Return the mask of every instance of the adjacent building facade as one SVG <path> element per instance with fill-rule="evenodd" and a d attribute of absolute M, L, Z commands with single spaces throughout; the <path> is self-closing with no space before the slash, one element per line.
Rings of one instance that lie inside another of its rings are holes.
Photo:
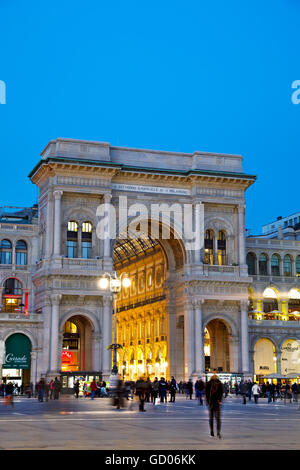
<path fill-rule="evenodd" d="M 0 215 L 0 286 L 2 290 L 2 310 L 0 320 L 0 355 L 2 375 L 34 382 L 42 375 L 50 378 L 65 373 L 69 375 L 67 386 L 71 387 L 74 376 L 89 372 L 109 378 L 112 363 L 111 351 L 106 348 L 114 340 L 112 328 L 113 310 L 111 292 L 99 289 L 99 278 L 107 272 L 127 273 L 131 281 L 131 286 L 122 289 L 117 301 L 117 324 L 118 366 L 121 377 L 134 380 L 141 375 L 175 377 L 179 380 L 198 377 L 209 371 L 215 370 L 227 377 L 248 377 L 293 368 L 288 349 L 295 349 L 300 341 L 300 331 L 297 314 L 290 315 L 298 304 L 300 240 L 293 227 L 293 238 L 286 239 L 282 231 L 277 238 L 245 237 L 245 191 L 256 179 L 242 172 L 242 156 L 196 152 L 191 154 L 113 147 L 106 143 L 58 139 L 48 144 L 41 154 L 41 160 L 28 176 L 39 189 L 38 207 L 19 210 L 4 209 Z M 270 350 L 264 341 L 270 341 L 272 348 L 272 369 L 269 364 Z M 193 229 L 198 233 L 196 246 L 191 242 Z M 278 270 L 275 270 L 274 255 L 278 255 Z M 289 272 L 286 255 L 290 256 L 291 268 Z M 276 294 L 277 304 L 273 303 L 272 292 Z"/>

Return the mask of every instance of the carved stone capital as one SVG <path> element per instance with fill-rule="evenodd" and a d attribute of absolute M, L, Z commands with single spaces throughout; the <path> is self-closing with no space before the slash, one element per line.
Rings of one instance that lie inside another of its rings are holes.
<path fill-rule="evenodd" d="M 59 306 L 60 302 L 61 302 L 62 296 L 61 294 L 52 294 L 51 296 L 51 300 L 52 306 Z"/>
<path fill-rule="evenodd" d="M 63 194 L 63 191 L 61 190 L 55 190 L 53 193 L 53 195 L 55 199 L 56 200 L 60 200 Z"/>
<path fill-rule="evenodd" d="M 103 296 L 102 299 L 102 303 L 104 307 L 107 307 L 112 305 L 112 296 L 110 295 L 106 295 L 108 296 Z"/>

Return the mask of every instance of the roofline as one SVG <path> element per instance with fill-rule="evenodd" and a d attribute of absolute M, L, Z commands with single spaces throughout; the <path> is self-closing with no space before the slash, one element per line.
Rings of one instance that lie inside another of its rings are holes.
<path fill-rule="evenodd" d="M 213 152 L 197 151 L 192 152 L 194 153 L 180 152 L 151 149 L 139 148 L 131 147 L 111 146 L 111 144 L 107 142 L 102 142 L 90 140 L 75 139 L 67 138 L 63 138 L 59 137 L 58 139 L 50 140 L 41 152 L 40 155 L 42 155 L 49 146 L 58 142 L 67 142 L 81 144 L 90 144 L 97 145 L 101 147 L 108 147 L 113 150 L 120 150 L 134 152 L 144 152 L 156 154 L 189 156 L 191 157 L 195 155 L 217 156 L 222 157 L 232 157 L 243 158 L 241 154 L 218 153 Z"/>
<path fill-rule="evenodd" d="M 266 224 L 262 225 L 262 228 L 274 223 L 279 222 L 283 220 L 288 219 L 293 216 L 295 215 L 299 215 L 300 213 L 300 211 L 297 212 L 292 214 L 291 214 L 288 216 L 282 217 L 281 219 L 277 219 L 273 221 Z"/>
<path fill-rule="evenodd" d="M 219 177 L 223 176 L 237 179 L 241 179 L 255 181 L 258 177 L 255 175 L 251 175 L 242 173 L 228 172 L 223 172 L 212 170 L 189 169 L 187 170 L 165 169 L 135 166 L 105 161 L 99 161 L 83 159 L 63 157 L 48 157 L 47 159 L 38 161 L 38 163 L 29 174 L 28 177 L 31 178 L 42 165 L 53 162 L 54 163 L 82 164 L 85 166 L 95 166 L 118 169 L 122 171 L 143 172 L 147 173 L 168 174 L 176 175 L 186 177 L 193 175 L 200 175 L 215 176 Z"/>

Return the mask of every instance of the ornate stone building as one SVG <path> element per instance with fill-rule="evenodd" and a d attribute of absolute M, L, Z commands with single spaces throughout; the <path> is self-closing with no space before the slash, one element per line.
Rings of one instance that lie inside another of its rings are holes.
<path fill-rule="evenodd" d="M 209 370 L 248 377 L 254 373 L 254 349 L 258 338 L 266 336 L 269 326 L 248 318 L 249 300 L 258 301 L 266 281 L 248 274 L 246 252 L 254 243 L 256 252 L 261 248 L 255 238 L 244 238 L 245 191 L 256 179 L 242 172 L 242 156 L 195 152 L 191 154 L 113 147 L 106 143 L 60 139 L 48 143 L 42 152 L 40 161 L 28 176 L 39 189 L 38 214 L 25 223 L 20 220 L 10 221 L 5 211 L 0 222 L 0 262 L 1 286 L 5 293 L 7 278 L 11 293 L 2 296 L 0 332 L 3 368 L 9 370 L 7 340 L 13 335 L 23 335 L 30 339 L 30 376 L 32 383 L 43 374 L 52 377 L 67 371 L 74 374 L 86 371 L 97 372 L 107 379 L 111 370 L 111 352 L 106 348 L 112 341 L 112 299 L 110 293 L 99 288 L 99 279 L 106 272 L 127 272 L 132 285 L 120 292 L 117 304 L 117 341 L 122 347 L 118 352 L 118 368 L 124 378 L 136 379 L 139 375 L 175 377 L 179 380 L 198 377 Z M 183 231 L 184 207 L 191 211 L 192 217 Z M 299 330 L 292 325 L 293 336 L 288 332 L 281 335 L 299 339 Z M 272 330 L 278 336 L 284 326 L 275 324 Z M 196 247 L 191 242 L 193 228 L 198 237 Z M 25 306 L 7 307 L 15 299 Z M 26 245 L 19 244 L 18 251 L 27 255 L 16 255 L 18 241 L 24 241 Z M 294 259 L 300 243 L 295 241 Z M 115 212 L 117 216 L 114 236 L 113 223 Z M 139 234 L 134 240 L 131 235 L 132 230 Z M 285 282 L 282 274 L 276 285 Z"/>

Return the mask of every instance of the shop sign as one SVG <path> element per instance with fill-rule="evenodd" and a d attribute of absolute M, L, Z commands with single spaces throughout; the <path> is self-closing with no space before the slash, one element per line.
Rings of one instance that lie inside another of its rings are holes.
<path fill-rule="evenodd" d="M 30 357 L 31 343 L 29 339 L 25 335 L 21 334 L 14 334 L 9 337 L 6 341 L 5 346 L 5 361 L 2 367 L 5 369 L 30 369 Z"/>

